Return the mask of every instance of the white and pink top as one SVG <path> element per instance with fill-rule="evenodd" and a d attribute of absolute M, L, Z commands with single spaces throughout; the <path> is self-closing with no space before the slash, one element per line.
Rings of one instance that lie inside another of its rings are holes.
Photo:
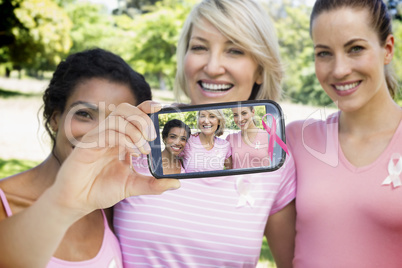
<path fill-rule="evenodd" d="M 215 137 L 214 143 L 214 147 L 208 151 L 202 144 L 199 136 L 190 136 L 183 151 L 181 155 L 183 158 L 183 166 L 187 173 L 192 172 L 198 172 L 218 170 L 223 170 L 225 160 L 231 156 L 231 150 L 230 143 L 223 139 Z"/>

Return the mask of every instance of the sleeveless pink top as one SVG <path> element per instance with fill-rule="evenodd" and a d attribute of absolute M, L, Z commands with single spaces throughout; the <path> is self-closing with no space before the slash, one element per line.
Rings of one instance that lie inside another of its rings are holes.
<path fill-rule="evenodd" d="M 110 229 L 105 215 L 102 209 L 104 221 L 104 226 L 105 228 L 103 240 L 101 248 L 97 255 L 93 258 L 88 260 L 75 262 L 67 261 L 52 257 L 47 266 L 47 268 L 65 268 L 69 267 L 92 268 L 99 268 L 103 267 L 108 268 L 122 268 L 122 257 L 119 242 L 116 237 Z M 0 198 L 3 204 L 6 213 L 9 218 L 12 214 L 9 204 L 3 191 L 0 188 Z"/>

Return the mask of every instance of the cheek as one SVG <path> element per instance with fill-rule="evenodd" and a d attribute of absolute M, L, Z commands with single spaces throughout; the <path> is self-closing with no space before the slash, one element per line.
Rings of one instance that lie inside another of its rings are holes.
<path fill-rule="evenodd" d="M 95 128 L 98 124 L 94 123 L 82 122 L 78 122 L 73 120 L 69 123 L 71 124 L 66 123 L 65 126 L 66 135 L 70 134 L 75 138 L 79 138 L 83 136 L 90 131 Z"/>
<path fill-rule="evenodd" d="M 187 54 L 184 59 L 184 72 L 186 79 L 193 77 L 194 69 L 198 68 L 197 67 L 197 61 L 195 61 L 193 56 Z"/>
<path fill-rule="evenodd" d="M 324 65 L 316 62 L 315 65 L 315 70 L 316 76 L 318 81 L 322 84 L 325 77 L 326 70 Z"/>

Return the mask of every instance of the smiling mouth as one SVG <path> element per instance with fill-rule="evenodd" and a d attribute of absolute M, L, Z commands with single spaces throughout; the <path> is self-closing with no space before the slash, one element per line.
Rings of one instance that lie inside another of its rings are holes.
<path fill-rule="evenodd" d="M 229 90 L 234 86 L 231 84 L 222 84 L 206 83 L 199 81 L 201 82 L 198 82 L 201 87 L 204 91 L 213 92 L 224 92 Z"/>
<path fill-rule="evenodd" d="M 203 125 L 202 127 L 205 129 L 210 129 L 213 127 L 210 125 Z"/>
<path fill-rule="evenodd" d="M 173 149 L 175 151 L 180 151 L 181 149 L 181 147 L 173 145 L 172 147 L 171 145 L 171 149 Z"/>
<path fill-rule="evenodd" d="M 346 91 L 354 88 L 358 86 L 361 82 L 360 80 L 359 82 L 355 82 L 350 84 L 340 85 L 334 85 L 334 88 L 339 91 Z"/>

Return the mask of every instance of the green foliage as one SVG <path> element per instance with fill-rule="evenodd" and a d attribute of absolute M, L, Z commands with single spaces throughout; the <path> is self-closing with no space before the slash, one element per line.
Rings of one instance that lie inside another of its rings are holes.
<path fill-rule="evenodd" d="M 393 57 L 392 63 L 396 76 L 398 79 L 400 87 L 401 87 L 402 83 L 402 21 L 398 20 L 394 20 L 393 23 L 393 31 L 395 39 L 394 58 Z M 400 89 L 397 95 L 396 98 L 399 102 L 402 102 L 402 93 Z"/>
<path fill-rule="evenodd" d="M 196 110 L 191 112 L 179 113 L 173 113 L 163 114 L 159 115 L 159 119 L 160 127 L 162 130 L 164 126 L 168 121 L 175 119 L 181 120 L 182 121 L 190 127 L 190 129 L 197 129 L 197 114 Z"/>
<path fill-rule="evenodd" d="M 37 165 L 38 163 L 39 162 L 27 160 L 7 159 L 9 160 L 1 159 L 0 160 L 0 179 L 3 178 L 22 172 L 31 168 Z"/>
<path fill-rule="evenodd" d="M 9 46 L 9 59 L 17 69 L 20 68 L 38 70 L 53 70 L 65 54 L 67 54 L 71 46 L 71 41 L 69 34 L 71 27 L 71 22 L 63 10 L 51 0 L 24 0 L 19 7 L 14 10 L 15 15 L 18 19 L 22 26 L 17 25 L 11 30 L 15 38 L 15 42 Z"/>
<path fill-rule="evenodd" d="M 65 9 L 73 24 L 70 34 L 73 44 L 70 53 L 75 53 L 83 50 L 97 47 L 107 49 L 117 54 L 120 52 L 119 48 L 127 39 L 121 34 L 121 28 L 116 27 L 115 17 L 107 14 L 107 10 L 102 5 L 94 4 L 87 2 L 80 2 L 67 5 Z M 116 19 L 120 19 L 118 16 Z M 125 49 L 129 49 L 126 46 Z"/>
<path fill-rule="evenodd" d="M 157 77 L 161 89 L 166 88 L 166 82 L 171 89 L 176 69 L 176 59 L 175 54 L 181 28 L 185 18 L 190 11 L 191 5 L 187 4 L 182 1 L 171 1 L 165 0 L 156 4 L 154 11 L 135 18 L 133 27 L 135 34 L 131 44 L 132 54 L 129 61 L 134 68 L 140 72 Z"/>
<path fill-rule="evenodd" d="M 287 15 L 276 21 L 276 25 L 282 58 L 285 65 L 286 75 L 284 83 L 284 90 L 286 94 L 293 102 L 300 102 L 304 104 L 325 105 L 331 102 L 330 98 L 325 94 L 315 76 L 314 59 L 314 54 L 312 41 L 309 35 L 309 20 L 310 8 L 304 6 L 294 7 L 288 6 L 285 10 Z"/>
<path fill-rule="evenodd" d="M 264 237 L 263 240 L 260 256 L 259 260 L 262 261 L 268 261 L 272 263 L 274 263 L 274 259 L 270 250 L 269 246 L 267 242 L 266 237 Z"/>

